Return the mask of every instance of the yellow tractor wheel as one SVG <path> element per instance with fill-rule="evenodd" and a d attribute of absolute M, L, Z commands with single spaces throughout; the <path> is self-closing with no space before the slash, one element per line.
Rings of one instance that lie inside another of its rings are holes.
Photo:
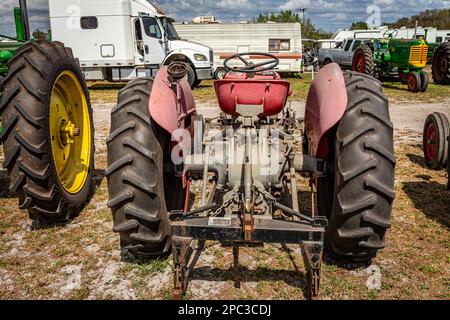
<path fill-rule="evenodd" d="M 59 42 L 38 41 L 22 46 L 9 64 L 9 74 L 3 82 L 4 93 L 0 108 L 4 130 L 0 138 L 4 145 L 5 160 L 3 165 L 8 171 L 11 180 L 10 191 L 18 195 L 21 209 L 28 209 L 31 219 L 44 225 L 65 222 L 79 213 L 89 201 L 93 193 L 94 155 L 94 128 L 88 90 L 78 62 L 73 56 L 72 51 Z"/>

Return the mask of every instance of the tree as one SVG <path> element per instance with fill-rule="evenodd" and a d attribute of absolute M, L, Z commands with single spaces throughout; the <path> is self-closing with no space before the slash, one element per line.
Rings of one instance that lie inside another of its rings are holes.
<path fill-rule="evenodd" d="M 368 24 L 365 22 L 354 22 L 353 24 L 352 22 L 351 30 L 365 30 L 369 29 Z"/>
<path fill-rule="evenodd" d="M 331 33 L 325 32 L 315 27 L 310 18 L 305 19 L 301 20 L 298 14 L 295 13 L 290 10 L 285 10 L 287 11 L 282 11 L 278 14 L 271 14 L 267 13 L 265 14 L 261 14 L 255 19 L 253 19 L 254 22 L 261 23 L 273 22 L 282 23 L 300 23 L 302 28 L 302 33 L 304 38 L 318 39 L 329 38 L 331 37 Z"/>
<path fill-rule="evenodd" d="M 48 38 L 48 34 L 44 32 L 39 30 L 38 28 L 37 30 L 35 30 L 32 34 L 33 38 L 36 40 L 44 40 Z"/>
<path fill-rule="evenodd" d="M 400 19 L 393 23 L 386 23 L 391 28 L 400 28 L 404 26 L 408 28 L 414 28 L 417 20 L 419 26 L 426 27 L 433 27 L 437 29 L 443 30 L 450 29 L 450 9 L 434 9 L 432 10 L 426 10 L 416 15 L 409 18 L 404 17 Z"/>

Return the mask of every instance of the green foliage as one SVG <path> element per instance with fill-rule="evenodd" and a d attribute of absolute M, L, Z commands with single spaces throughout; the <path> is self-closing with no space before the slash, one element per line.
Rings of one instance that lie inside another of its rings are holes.
<path fill-rule="evenodd" d="M 354 22 L 353 24 L 352 22 L 351 30 L 365 30 L 369 29 L 368 24 L 365 22 Z"/>
<path fill-rule="evenodd" d="M 48 38 L 48 34 L 44 32 L 39 30 L 38 28 L 37 30 L 35 30 L 32 34 L 33 38 L 36 40 L 46 40 Z"/>
<path fill-rule="evenodd" d="M 434 9 L 432 10 L 426 10 L 410 18 L 402 18 L 393 23 L 387 25 L 391 28 L 399 28 L 405 26 L 409 28 L 414 28 L 417 19 L 418 25 L 424 27 L 434 27 L 440 30 L 450 29 L 450 9 Z"/>
<path fill-rule="evenodd" d="M 282 23 L 300 23 L 302 28 L 302 34 L 304 38 L 317 39 L 321 39 L 330 38 L 332 34 L 316 28 L 312 22 L 310 18 L 304 19 L 302 20 L 298 14 L 293 12 L 290 10 L 285 10 L 287 11 L 282 11 L 278 14 L 261 14 L 252 22 L 261 23 L 273 22 Z"/>

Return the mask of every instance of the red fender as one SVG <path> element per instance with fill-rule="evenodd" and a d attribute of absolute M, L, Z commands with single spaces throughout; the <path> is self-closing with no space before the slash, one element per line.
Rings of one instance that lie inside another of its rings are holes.
<path fill-rule="evenodd" d="M 167 71 L 168 67 L 164 65 L 158 72 L 154 80 L 149 105 L 150 115 L 157 124 L 171 134 L 176 130 L 181 128 L 186 129 L 186 122 L 189 128 L 193 122 L 185 120 L 190 118 L 196 114 L 196 107 L 192 91 L 186 79 L 181 79 L 175 86 L 168 80 L 169 76 Z M 177 91 L 179 96 L 179 101 L 177 97 Z"/>
<path fill-rule="evenodd" d="M 324 67 L 317 75 L 310 88 L 306 105 L 305 119 L 306 131 L 309 142 L 311 155 L 315 157 L 325 159 L 328 155 L 328 146 L 326 137 L 326 133 L 338 123 L 344 115 L 348 101 L 346 86 L 342 71 L 338 64 L 333 63 Z"/>

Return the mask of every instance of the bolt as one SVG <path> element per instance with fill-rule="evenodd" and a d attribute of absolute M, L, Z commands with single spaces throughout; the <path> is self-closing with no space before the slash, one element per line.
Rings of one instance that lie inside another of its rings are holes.
<path fill-rule="evenodd" d="M 80 136 L 81 132 L 82 131 L 78 128 L 73 128 L 73 136 L 76 137 Z"/>

